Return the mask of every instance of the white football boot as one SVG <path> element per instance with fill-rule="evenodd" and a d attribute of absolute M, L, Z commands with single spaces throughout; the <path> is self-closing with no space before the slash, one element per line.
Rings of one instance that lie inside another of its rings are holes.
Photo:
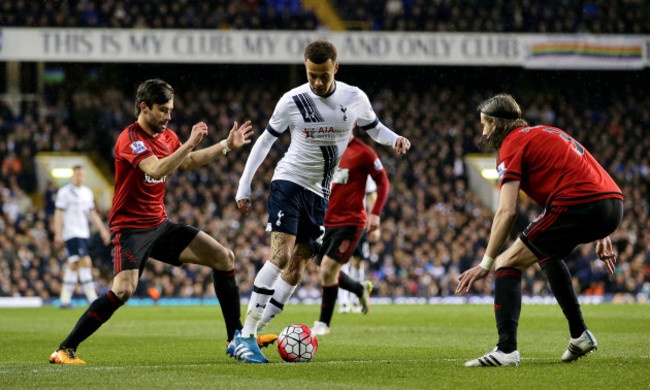
<path fill-rule="evenodd" d="M 466 367 L 498 367 L 519 366 L 520 358 L 520 353 L 516 350 L 510 353 L 505 353 L 495 348 L 495 349 L 483 355 L 482 357 L 468 361 L 463 365 Z"/>
<path fill-rule="evenodd" d="M 580 337 L 576 338 L 571 338 L 568 348 L 561 357 L 561 360 L 565 362 L 570 362 L 574 361 L 583 356 L 593 351 L 598 349 L 597 341 L 591 332 L 585 330 Z"/>
<path fill-rule="evenodd" d="M 330 329 L 328 325 L 323 322 L 319 321 L 315 321 L 313 326 L 312 329 L 312 333 L 313 333 L 317 336 L 319 336 L 326 335 L 330 333 Z"/>

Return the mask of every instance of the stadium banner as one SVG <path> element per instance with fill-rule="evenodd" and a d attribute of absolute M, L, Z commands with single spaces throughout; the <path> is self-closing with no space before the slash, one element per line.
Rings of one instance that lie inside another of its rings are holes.
<path fill-rule="evenodd" d="M 650 40 L 638 38 L 631 36 L 598 36 L 586 35 L 568 36 L 564 35 L 559 37 L 551 36 L 532 37 L 528 39 L 527 56 L 524 63 L 524 67 L 529 68 L 546 69 L 550 68 L 557 69 L 640 69 L 648 65 L 647 60 L 648 56 L 643 49 L 649 47 Z"/>
<path fill-rule="evenodd" d="M 649 66 L 648 52 L 650 36 L 633 35 L 542 34 L 474 33 L 361 32 L 299 31 L 129 29 L 77 28 L 2 28 L 0 32 L 0 61 L 80 62 L 161 63 L 187 63 L 298 64 L 303 62 L 303 52 L 306 45 L 316 39 L 327 39 L 337 46 L 340 63 L 366 65 L 445 65 L 468 66 L 521 66 L 541 68 L 608 69 L 625 69 Z"/>

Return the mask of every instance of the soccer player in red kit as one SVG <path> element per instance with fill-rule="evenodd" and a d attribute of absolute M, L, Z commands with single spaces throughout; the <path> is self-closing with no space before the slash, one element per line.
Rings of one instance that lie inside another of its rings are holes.
<path fill-rule="evenodd" d="M 78 345 L 97 330 L 121 306 L 132 296 L 137 286 L 139 277 L 149 257 L 176 266 L 187 263 L 204 265 L 213 268 L 214 286 L 225 320 L 229 341 L 237 330 L 241 329 L 239 293 L 234 276 L 234 253 L 212 237 L 196 228 L 185 224 L 172 222 L 168 219 L 164 204 L 166 178 L 179 167 L 188 170 L 201 166 L 220 156 L 251 142 L 249 138 L 252 134 L 250 120 L 240 126 L 235 122 L 227 139 L 204 149 L 194 150 L 209 130 L 204 122 L 195 124 L 186 143 L 181 143 L 177 135 L 167 128 L 172 112 L 174 91 L 168 83 L 158 79 L 151 79 L 140 84 L 136 92 L 135 109 L 137 121 L 125 129 L 119 136 L 115 146 L 115 192 L 109 220 L 115 274 L 111 290 L 94 301 L 80 318 L 70 334 L 50 357 L 50 363 L 85 364 L 75 354 Z"/>
<path fill-rule="evenodd" d="M 368 281 L 363 284 L 350 278 L 341 268 L 351 257 L 363 231 L 372 232 L 379 228 L 381 211 L 385 203 L 390 186 L 385 170 L 377 154 L 371 147 L 352 135 L 347 148 L 343 155 L 334 177 L 328 209 L 325 218 L 325 230 L 322 249 L 317 258 L 320 268 L 320 279 L 323 291 L 320 318 L 314 324 L 313 331 L 318 335 L 329 334 L 330 324 L 338 294 L 339 287 L 352 292 L 358 296 L 364 315 L 369 311 L 369 295 L 372 290 L 372 284 Z M 366 184 L 369 175 L 377 183 L 377 197 L 370 215 L 366 216 L 365 206 Z"/>
<path fill-rule="evenodd" d="M 617 229 L 623 217 L 623 195 L 614 181 L 585 148 L 565 132 L 557 128 L 542 125 L 530 127 L 521 117 L 521 108 L 510 95 L 500 94 L 482 102 L 479 106 L 483 135 L 479 145 L 484 151 L 498 149 L 497 166 L 501 190 L 498 204 L 483 262 L 460 275 L 456 293 L 467 293 L 475 281 L 485 277 L 495 262 L 495 314 L 499 338 L 496 349 L 464 364 L 469 367 L 481 367 L 518 366 L 520 358 L 517 348 L 517 330 L 521 307 L 521 272 L 537 262 L 547 276 L 551 288 L 569 323 L 571 338 L 568 348 L 560 358 L 566 362 L 573 361 L 598 348 L 596 339 L 585 325 L 569 271 L 562 259 L 578 245 L 596 241 L 596 254 L 606 265 L 609 272 L 614 274 L 616 261 L 609 235 Z M 543 213 L 529 224 L 510 248 L 498 255 L 511 230 L 516 218 L 518 197 L 520 189 L 544 208 Z"/>

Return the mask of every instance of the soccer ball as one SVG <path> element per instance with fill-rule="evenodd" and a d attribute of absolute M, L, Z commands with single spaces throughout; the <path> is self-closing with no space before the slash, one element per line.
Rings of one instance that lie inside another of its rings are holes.
<path fill-rule="evenodd" d="M 316 337 L 313 333 L 310 328 L 305 325 L 299 324 L 296 324 L 285 327 L 279 335 L 277 340 L 278 352 L 282 359 L 287 362 L 307 362 L 311 360 L 316 353 L 318 348 L 318 342 Z"/>

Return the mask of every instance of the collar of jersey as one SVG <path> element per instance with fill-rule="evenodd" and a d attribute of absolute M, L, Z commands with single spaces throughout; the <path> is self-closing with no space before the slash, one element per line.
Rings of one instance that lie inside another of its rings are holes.
<path fill-rule="evenodd" d="M 337 88 L 336 81 L 334 81 L 334 89 L 329 93 L 325 95 L 317 95 L 309 85 L 309 87 L 311 92 L 318 97 L 323 98 L 327 98 L 335 93 Z"/>
<path fill-rule="evenodd" d="M 138 131 L 144 135 L 149 138 L 156 139 L 156 137 L 154 137 L 148 134 L 141 126 L 137 120 L 135 122 L 137 131 Z M 161 132 L 160 134 L 162 134 Z"/>

